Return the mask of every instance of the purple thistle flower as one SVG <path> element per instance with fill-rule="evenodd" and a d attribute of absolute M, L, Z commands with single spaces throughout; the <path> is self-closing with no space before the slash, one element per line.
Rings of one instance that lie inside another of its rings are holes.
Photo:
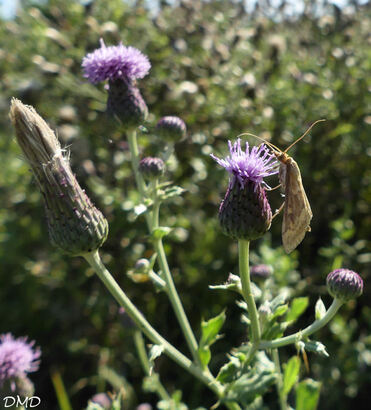
<path fill-rule="evenodd" d="M 219 221 L 223 232 L 234 239 L 241 240 L 251 240 L 259 238 L 270 228 L 272 217 L 271 209 L 263 185 L 268 187 L 263 178 L 278 173 L 278 163 L 274 155 L 269 153 L 269 151 L 264 144 L 259 147 L 254 146 L 250 152 L 248 143 L 246 143 L 246 151 L 241 150 L 241 140 L 239 139 L 233 145 L 229 140 L 229 146 L 230 154 L 224 159 L 220 159 L 211 153 L 211 156 L 216 162 L 227 170 L 232 175 L 226 195 L 219 208 Z"/>
<path fill-rule="evenodd" d="M 246 141 L 246 149 L 244 152 L 241 147 L 241 139 L 237 139 L 237 141 L 232 145 L 231 141 L 228 141 L 230 154 L 224 159 L 220 159 L 211 153 L 211 156 L 216 162 L 227 170 L 233 176 L 230 182 L 232 188 L 237 179 L 242 189 L 249 180 L 255 184 L 262 184 L 267 186 L 263 179 L 265 177 L 279 173 L 278 172 L 278 163 L 275 156 L 271 154 L 265 145 L 263 143 L 260 147 L 254 146 L 249 153 L 249 145 Z"/>
<path fill-rule="evenodd" d="M 145 77 L 148 73 L 151 67 L 148 57 L 146 56 L 137 49 L 131 46 L 127 47 L 121 43 L 116 46 L 111 46 L 107 47 L 102 39 L 100 39 L 100 48 L 86 55 L 83 59 L 82 66 L 84 71 L 84 75 L 91 83 L 95 84 L 102 81 L 108 80 L 127 79 L 131 81 Z"/>
<path fill-rule="evenodd" d="M 37 371 L 39 367 L 39 359 L 41 355 L 41 352 L 39 348 L 34 348 L 34 342 L 27 342 L 27 338 L 23 337 L 16 339 L 9 333 L 0 336 L 0 386 L 6 381 L 21 377 L 25 377 L 27 373 Z"/>

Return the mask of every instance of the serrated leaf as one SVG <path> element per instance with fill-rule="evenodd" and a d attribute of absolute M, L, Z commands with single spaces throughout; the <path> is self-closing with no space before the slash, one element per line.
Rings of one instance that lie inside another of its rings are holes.
<path fill-rule="evenodd" d="M 271 310 L 274 311 L 278 308 L 277 307 L 285 303 L 285 302 L 287 298 L 287 294 L 285 293 L 281 293 L 281 294 L 275 297 L 270 303 Z"/>
<path fill-rule="evenodd" d="M 226 317 L 225 314 L 225 310 L 217 316 L 206 321 L 202 321 L 201 326 L 201 338 L 198 351 L 200 359 L 203 365 L 206 366 L 209 362 L 211 358 L 211 353 L 209 348 L 219 337 L 218 333 L 223 325 Z"/>
<path fill-rule="evenodd" d="M 151 235 L 153 239 L 157 240 L 162 238 L 167 235 L 171 232 L 171 228 L 167 227 L 158 227 L 154 229 L 153 228 Z"/>
<path fill-rule="evenodd" d="M 321 385 L 321 383 L 316 381 L 312 379 L 306 379 L 298 384 L 296 391 L 296 410 L 316 410 L 318 403 Z"/>
<path fill-rule="evenodd" d="M 209 346 L 215 342 L 218 338 L 218 334 L 220 330 L 223 325 L 226 318 L 225 311 L 222 311 L 219 315 L 206 321 L 202 321 L 201 326 L 202 333 L 201 338 L 200 345 L 205 346 Z"/>
<path fill-rule="evenodd" d="M 297 356 L 293 356 L 287 363 L 284 370 L 283 381 L 283 393 L 286 395 L 290 392 L 292 388 L 297 381 L 299 376 L 300 366 L 300 360 Z"/>
<path fill-rule="evenodd" d="M 229 358 L 230 360 L 220 368 L 219 372 L 216 379 L 223 384 L 229 383 L 235 380 L 238 376 L 241 369 L 241 361 L 237 358 L 239 357 L 231 356 Z"/>
<path fill-rule="evenodd" d="M 326 313 L 326 308 L 321 298 L 320 297 L 316 303 L 315 308 L 315 319 L 318 320 L 322 319 L 323 317 Z"/>
<path fill-rule="evenodd" d="M 309 298 L 307 297 L 297 297 L 299 298 L 294 298 L 291 303 L 290 308 L 285 319 L 289 322 L 293 322 L 298 319 L 307 308 L 309 303 Z"/>

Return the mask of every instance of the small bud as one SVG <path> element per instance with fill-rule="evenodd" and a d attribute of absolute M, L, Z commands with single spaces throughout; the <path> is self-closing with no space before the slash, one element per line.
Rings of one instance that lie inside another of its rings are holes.
<path fill-rule="evenodd" d="M 353 271 L 346 269 L 337 269 L 328 274 L 326 282 L 328 291 L 331 296 L 345 302 L 358 297 L 362 294 L 363 290 L 363 281 L 359 274 Z"/>
<path fill-rule="evenodd" d="M 159 177 L 163 175 L 165 169 L 165 165 L 162 159 L 154 157 L 145 157 L 140 161 L 139 166 L 139 170 L 148 181 L 159 178 Z"/>
<path fill-rule="evenodd" d="M 147 259 L 143 258 L 142 258 L 138 260 L 137 261 L 135 264 L 135 272 L 138 273 L 148 273 L 149 267 L 150 267 L 150 263 Z"/>
<path fill-rule="evenodd" d="M 259 264 L 261 265 L 256 265 L 251 267 L 250 272 L 250 274 L 253 279 L 260 280 L 264 280 L 271 276 L 273 272 L 273 270 L 272 266 L 264 264 Z"/>
<path fill-rule="evenodd" d="M 22 104 L 19 100 L 13 99 L 11 103 L 10 117 L 16 130 L 16 138 L 32 170 L 44 199 L 46 215 L 51 242 L 67 254 L 74 255 L 81 255 L 98 249 L 104 242 L 108 233 L 108 223 L 102 214 L 92 203 L 78 183 L 70 167 L 68 155 L 61 147 L 59 142 L 54 133 L 40 116 L 36 112 L 33 107 Z"/>
<path fill-rule="evenodd" d="M 110 409 L 111 407 L 112 402 L 108 394 L 104 393 L 97 393 L 89 400 L 92 402 L 98 405 L 103 409 Z"/>
<path fill-rule="evenodd" d="M 166 116 L 161 118 L 158 122 L 156 126 L 156 131 L 159 136 L 167 140 L 175 142 L 179 141 L 185 137 L 186 133 L 186 125 L 182 119 L 176 116 Z"/>
<path fill-rule="evenodd" d="M 109 85 L 107 105 L 107 109 L 108 113 L 117 117 L 123 125 L 129 128 L 134 128 L 143 124 L 148 115 L 148 108 L 139 90 L 136 86 L 135 83 L 127 79 L 118 79 L 109 81 Z"/>
<path fill-rule="evenodd" d="M 262 236 L 270 228 L 272 217 L 271 209 L 265 194 L 265 190 L 261 185 L 257 185 L 249 180 L 242 189 L 238 183 L 228 189 L 226 195 L 219 208 L 219 221 L 223 232 L 227 235 L 234 239 L 254 240 Z"/>

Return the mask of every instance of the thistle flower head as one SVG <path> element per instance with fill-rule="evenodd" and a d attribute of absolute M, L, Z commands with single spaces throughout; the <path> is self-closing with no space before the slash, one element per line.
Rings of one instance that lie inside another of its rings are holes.
<path fill-rule="evenodd" d="M 220 159 L 211 153 L 211 156 L 217 163 L 225 168 L 231 175 L 229 186 L 226 195 L 219 208 L 219 221 L 223 232 L 234 239 L 254 240 L 260 237 L 270 228 L 272 217 L 271 209 L 263 185 L 267 185 L 262 178 L 278 173 L 278 162 L 265 146 L 253 147 L 250 152 L 248 144 L 246 142 L 246 151 L 241 150 L 241 142 L 239 138 L 234 144 L 229 141 L 229 146 L 230 154 L 224 159 Z"/>
<path fill-rule="evenodd" d="M 106 239 L 108 232 L 108 223 L 99 210 L 93 205 L 88 197 L 81 188 L 72 172 L 69 162 L 69 157 L 61 147 L 54 133 L 32 107 L 22 104 L 19 100 L 13 99 L 11 103 L 10 116 L 16 131 L 16 137 L 27 161 L 30 165 L 44 199 L 48 225 L 51 242 L 66 253 L 73 255 L 81 255 L 98 249 Z"/>
<path fill-rule="evenodd" d="M 186 125 L 184 121 L 180 118 L 176 116 L 166 116 L 161 118 L 158 122 L 156 126 L 156 131 L 159 136 L 167 140 L 178 141 L 185 137 L 186 133 Z"/>
<path fill-rule="evenodd" d="M 275 156 L 271 153 L 263 143 L 260 147 L 254 146 L 249 152 L 249 145 L 247 141 L 245 151 L 241 147 L 241 140 L 240 138 L 232 145 L 232 141 L 228 141 L 230 154 L 225 159 L 221 159 L 212 154 L 210 155 L 217 163 L 223 167 L 232 175 L 231 182 L 232 187 L 236 181 L 238 181 L 242 189 L 249 181 L 255 184 L 266 184 L 263 179 L 264 178 L 278 173 L 278 163 Z"/>
<path fill-rule="evenodd" d="M 362 294 L 363 290 L 363 281 L 359 274 L 355 272 L 348 269 L 337 269 L 328 274 L 326 282 L 328 292 L 333 298 L 337 298 L 345 302 L 358 297 Z"/>
<path fill-rule="evenodd" d="M 95 84 L 102 81 L 122 79 L 129 80 L 141 79 L 147 75 L 151 67 L 148 57 L 146 56 L 137 49 L 131 46 L 127 47 L 121 43 L 116 46 L 111 46 L 107 47 L 102 39 L 100 39 L 100 48 L 86 55 L 83 59 L 82 65 L 85 77 L 92 83 Z"/>
<path fill-rule="evenodd" d="M 6 381 L 25 377 L 27 373 L 37 371 L 39 367 L 39 359 L 41 355 L 41 352 L 39 348 L 34 348 L 34 342 L 28 342 L 26 337 L 16 339 L 9 333 L 0 336 L 0 386 Z"/>

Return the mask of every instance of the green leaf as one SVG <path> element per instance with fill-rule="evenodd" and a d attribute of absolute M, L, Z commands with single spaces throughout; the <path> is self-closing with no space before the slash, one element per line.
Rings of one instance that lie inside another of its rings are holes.
<path fill-rule="evenodd" d="M 158 227 L 154 229 L 153 229 L 151 235 L 153 239 L 157 240 L 162 238 L 167 235 L 171 232 L 171 228 L 167 227 Z"/>
<path fill-rule="evenodd" d="M 211 358 L 211 353 L 209 347 L 211 345 L 216 341 L 217 341 L 220 336 L 218 334 L 220 330 L 224 323 L 226 317 L 225 314 L 225 310 L 217 316 L 207 321 L 202 321 L 201 326 L 201 338 L 198 351 L 200 359 L 203 365 L 206 366 L 209 362 Z"/>
<path fill-rule="evenodd" d="M 283 391 L 286 396 L 291 390 L 294 385 L 297 381 L 299 376 L 300 366 L 300 360 L 297 356 L 293 356 L 287 363 L 284 370 L 283 381 Z"/>
<path fill-rule="evenodd" d="M 229 383 L 233 381 L 237 378 L 239 373 L 241 370 L 241 361 L 235 356 L 231 356 L 229 357 L 230 361 L 225 364 L 221 367 L 216 379 L 223 384 Z"/>
<path fill-rule="evenodd" d="M 166 188 L 160 196 L 161 200 L 165 200 L 170 198 L 182 195 L 186 190 L 178 186 L 172 186 L 167 188 Z"/>
<path fill-rule="evenodd" d="M 288 309 L 288 305 L 286 304 L 284 305 L 278 306 L 273 313 L 271 317 L 270 315 L 270 320 L 272 320 L 278 317 L 282 316 L 286 313 Z"/>
<path fill-rule="evenodd" d="M 218 338 L 218 334 L 220 330 L 223 325 L 226 318 L 225 311 L 223 311 L 217 316 L 206 321 L 202 321 L 201 325 L 202 333 L 200 345 L 205 346 L 209 346 L 215 342 Z"/>
<path fill-rule="evenodd" d="M 316 410 L 318 403 L 320 391 L 321 383 L 316 381 L 312 379 L 307 379 L 298 384 L 296 391 L 296 410 Z"/>
<path fill-rule="evenodd" d="M 292 302 L 286 318 L 287 322 L 293 322 L 298 319 L 307 308 L 309 303 L 309 298 L 307 297 L 297 297 L 299 298 L 294 298 Z"/>
<path fill-rule="evenodd" d="M 326 313 L 326 308 L 324 304 L 321 299 L 320 297 L 316 303 L 315 308 L 315 319 L 318 320 L 322 319 L 323 317 Z"/>

